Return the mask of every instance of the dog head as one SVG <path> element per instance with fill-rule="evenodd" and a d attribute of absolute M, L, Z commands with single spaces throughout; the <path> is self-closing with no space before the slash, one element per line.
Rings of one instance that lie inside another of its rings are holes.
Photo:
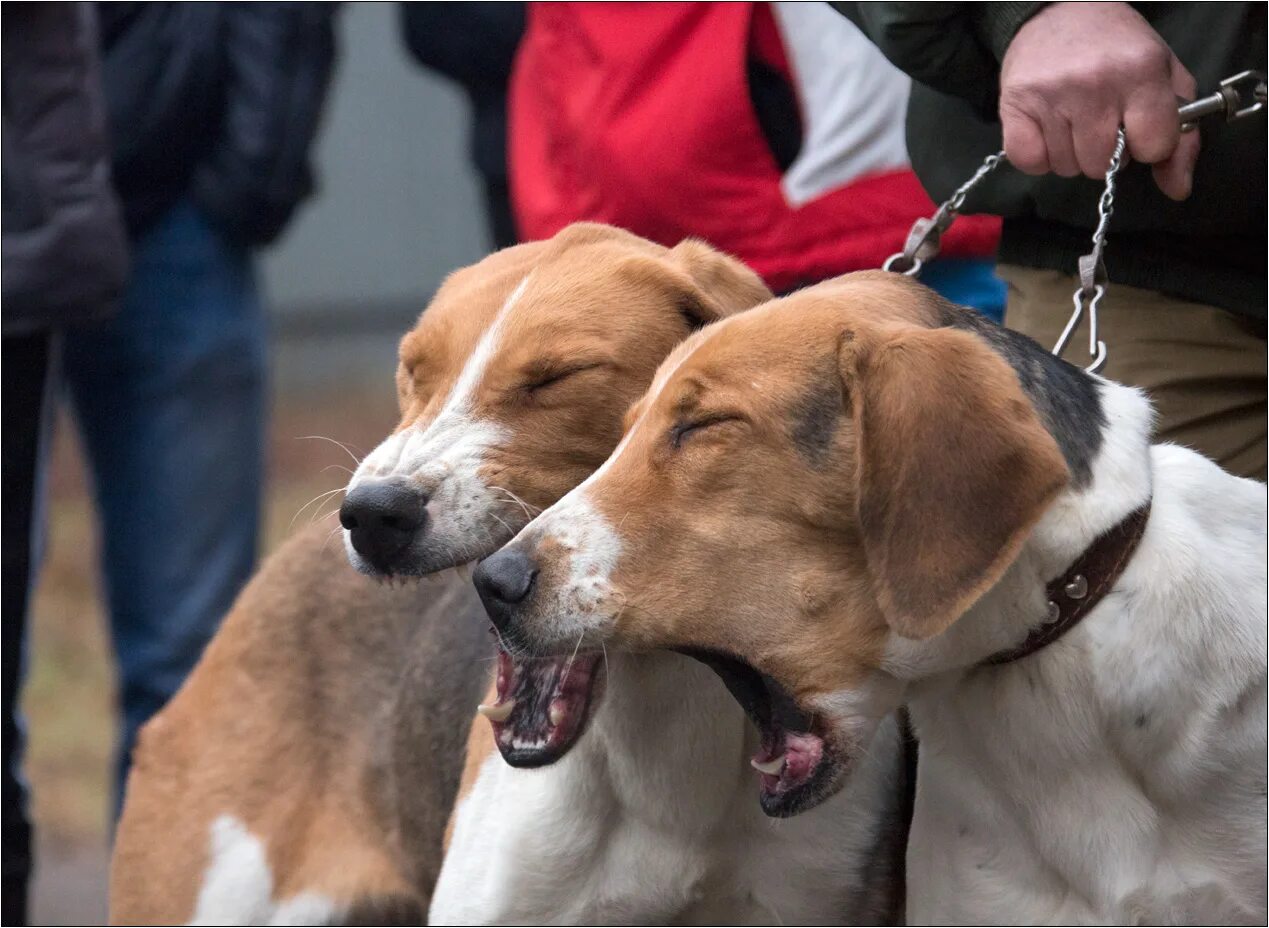
<path fill-rule="evenodd" d="M 647 388 L 658 365 L 680 340 L 707 323 L 763 301 L 771 296 L 757 276 L 733 259 L 691 240 L 670 250 L 612 227 L 579 223 L 547 241 L 508 248 L 450 276 L 402 344 L 396 379 L 402 419 L 393 434 L 363 460 L 351 481 L 340 515 L 349 557 L 358 570 L 380 576 L 420 576 L 477 559 L 498 549 L 538 512 L 583 480 L 608 456 L 620 437 L 623 411 Z M 504 653 L 498 674 L 501 693 L 519 692 L 519 710 L 496 718 L 504 752 L 521 764 L 550 762 L 574 741 L 591 703 L 596 673 L 587 662 L 519 664 Z"/>
<path fill-rule="evenodd" d="M 1002 576 L 1038 519 L 1075 473 L 1085 474 L 1091 448 L 1061 448 L 1023 383 L 1052 379 L 1094 390 L 1094 382 L 1021 337 L 999 330 L 897 274 L 865 273 L 842 278 L 722 321 L 691 337 L 670 355 L 631 414 L 618 450 L 596 472 L 477 569 L 477 587 L 504 639 L 535 653 L 594 649 L 605 643 L 632 649 L 671 648 L 694 654 L 713 664 L 763 731 L 763 749 L 754 762 L 762 774 L 764 809 L 785 816 L 814 805 L 835 790 L 885 714 L 898 706 L 904 685 L 883 670 L 883 655 L 891 638 L 923 639 L 941 634 Z"/>
<path fill-rule="evenodd" d="M 548 241 L 508 248 L 450 276 L 401 345 L 396 379 L 401 419 L 394 433 L 366 457 L 351 480 L 341 514 L 349 556 L 366 573 L 415 576 L 471 561 L 495 550 L 535 513 L 575 486 L 606 458 L 620 437 L 622 413 L 646 387 L 660 361 L 693 329 L 770 296 L 757 277 L 734 261 L 695 241 L 669 250 L 611 227 L 578 223 Z"/>

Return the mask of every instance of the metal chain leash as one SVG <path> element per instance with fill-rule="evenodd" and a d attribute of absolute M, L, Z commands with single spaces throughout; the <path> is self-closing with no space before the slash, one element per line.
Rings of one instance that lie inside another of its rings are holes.
<path fill-rule="evenodd" d="M 1105 293 L 1108 280 L 1103 259 L 1109 223 L 1114 211 L 1114 198 L 1116 178 L 1121 168 L 1126 144 L 1125 130 L 1121 128 L 1117 131 L 1116 143 L 1105 176 L 1105 185 L 1098 203 L 1099 220 L 1092 237 L 1092 250 L 1078 259 L 1080 285 L 1073 295 L 1074 309 L 1052 352 L 1055 356 L 1061 356 L 1079 323 L 1087 306 L 1089 321 L 1089 355 L 1091 360 L 1085 370 L 1091 373 L 1099 372 L 1107 360 L 1107 346 L 1098 336 L 1098 307 Z"/>
<path fill-rule="evenodd" d="M 1087 309 L 1089 320 L 1089 355 L 1091 360 L 1086 370 L 1095 373 L 1103 367 L 1108 357 L 1106 343 L 1098 338 L 1098 307 L 1106 291 L 1108 279 L 1103 259 L 1110 220 L 1114 211 L 1116 178 L 1122 166 L 1126 145 L 1124 128 L 1120 127 L 1104 179 L 1104 188 L 1098 202 L 1098 222 L 1092 237 L 1092 250 L 1078 260 L 1079 286 L 1073 296 L 1074 310 L 1051 353 L 1061 356 Z M 890 256 L 881 266 L 885 270 L 915 277 L 926 263 L 938 255 L 942 237 L 956 220 L 969 193 L 1007 159 L 1001 150 L 986 157 L 972 176 L 941 204 L 932 217 L 922 217 L 914 222 L 902 250 Z M 1224 80 L 1215 93 L 1179 107 L 1178 116 L 1183 132 L 1194 130 L 1198 119 L 1215 114 L 1223 115 L 1227 122 L 1240 119 L 1266 109 L 1266 78 L 1263 72 L 1245 71 Z"/>
<path fill-rule="evenodd" d="M 883 263 L 883 270 L 892 271 L 909 276 L 917 276 L 926 261 L 936 256 L 940 249 L 942 234 L 948 230 L 958 216 L 969 193 L 1005 160 L 1005 153 L 1001 151 L 986 157 L 973 176 L 956 190 L 950 198 L 940 205 L 933 217 L 922 217 L 914 222 L 902 251 L 892 255 Z"/>

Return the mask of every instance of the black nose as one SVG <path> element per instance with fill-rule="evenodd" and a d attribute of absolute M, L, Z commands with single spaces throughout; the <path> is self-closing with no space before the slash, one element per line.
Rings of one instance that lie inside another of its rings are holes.
<path fill-rule="evenodd" d="M 500 629 L 504 629 L 512 620 L 516 605 L 521 603 L 528 597 L 538 573 L 537 567 L 532 559 L 518 550 L 502 550 L 481 562 L 472 575 L 478 593 L 493 623 Z"/>
<path fill-rule="evenodd" d="M 422 530 L 426 520 L 426 499 L 421 492 L 399 481 L 389 480 L 362 481 L 348 493 L 340 508 L 340 523 L 349 533 L 353 548 L 377 570 L 390 574 L 402 554 Z"/>

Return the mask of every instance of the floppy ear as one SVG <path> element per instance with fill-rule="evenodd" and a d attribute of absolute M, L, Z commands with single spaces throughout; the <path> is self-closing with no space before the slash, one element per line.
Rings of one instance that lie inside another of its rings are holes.
<path fill-rule="evenodd" d="M 770 300 L 772 295 L 758 275 L 740 261 L 715 249 L 700 240 L 686 239 L 669 251 L 664 258 L 675 268 L 682 271 L 690 285 L 685 290 L 682 311 L 694 329 Z"/>
<path fill-rule="evenodd" d="M 864 551 L 881 608 L 894 632 L 921 640 L 942 632 L 998 580 L 1017 555 L 1027 535 L 1069 478 L 1068 468 L 1051 434 L 1044 428 L 1011 367 L 975 335 L 953 329 L 904 326 L 866 338 L 844 335 L 839 352 L 843 379 L 852 404 L 857 440 L 858 513 Z"/>

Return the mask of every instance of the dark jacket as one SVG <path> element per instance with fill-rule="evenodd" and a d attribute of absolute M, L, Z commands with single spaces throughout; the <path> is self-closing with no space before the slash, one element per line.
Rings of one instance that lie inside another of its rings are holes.
<path fill-rule="evenodd" d="M 1106 257 L 1110 282 L 1152 289 L 1264 319 L 1266 300 L 1266 118 L 1260 114 L 1229 124 L 1211 118 L 1202 123 L 1202 146 L 1190 198 L 1181 204 L 1170 201 L 1155 187 L 1148 166 L 1132 164 L 1122 172 Z M 984 155 L 1000 147 L 1000 128 L 996 115 L 1000 61 L 1017 30 L 1043 3 L 835 3 L 836 7 L 854 20 L 896 65 L 915 79 L 908 112 L 908 142 L 914 168 L 933 198 L 940 201 L 972 174 Z M 1030 177 L 1008 168 L 987 180 L 969 201 L 970 209 L 1005 216 L 999 257 L 1003 262 L 1075 272 L 1077 256 L 1087 251 L 1102 183 L 1084 178 Z M 1263 3 L 1148 3 L 1135 5 L 1195 76 L 1201 94 L 1213 91 L 1221 79 L 1247 69 L 1266 69 L 1266 9 Z"/>
<path fill-rule="evenodd" d="M 130 231 L 135 237 L 161 216 L 178 198 L 188 195 L 231 240 L 248 245 L 268 243 L 278 235 L 299 203 L 314 189 L 309 154 L 332 71 L 334 52 L 331 3 L 99 3 L 105 80 L 116 180 Z"/>
<path fill-rule="evenodd" d="M 118 208 L 111 186 L 92 7 L 82 3 L 5 4 L 0 10 L 3 27 L 2 91 L 3 201 L 3 334 L 18 335 L 95 319 L 109 313 L 124 284 L 127 267 L 126 244 Z"/>
<path fill-rule="evenodd" d="M 472 2 L 466 3 L 413 2 L 401 4 L 402 27 L 407 47 L 420 63 L 454 80 L 466 91 L 472 104 L 471 155 L 473 162 L 487 183 L 505 185 L 507 176 L 507 95 L 511 71 L 518 45 L 525 29 L 525 4 L 521 2 Z"/>

